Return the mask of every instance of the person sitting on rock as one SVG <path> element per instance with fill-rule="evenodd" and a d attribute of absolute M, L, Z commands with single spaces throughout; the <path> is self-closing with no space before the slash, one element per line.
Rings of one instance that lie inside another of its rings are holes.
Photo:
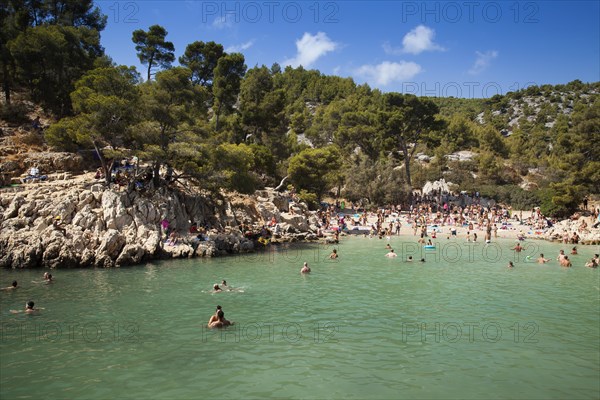
<path fill-rule="evenodd" d="M 94 178 L 95 179 L 104 179 L 104 172 L 102 167 L 99 167 L 96 171 Z"/>
<path fill-rule="evenodd" d="M 36 116 L 36 117 L 32 123 L 32 129 L 37 132 L 41 132 L 43 129 L 39 116 Z"/>
<path fill-rule="evenodd" d="M 38 165 L 33 165 L 35 166 L 31 167 L 29 171 L 27 176 L 21 180 L 22 183 L 26 183 L 28 181 L 43 181 L 47 179 L 48 178 L 44 175 L 40 175 L 40 171 Z"/>
<path fill-rule="evenodd" d="M 64 234 L 66 234 L 66 230 L 62 225 L 62 220 L 60 216 L 56 216 L 53 222 L 53 227 L 57 230 L 61 231 Z"/>
<path fill-rule="evenodd" d="M 168 244 L 170 246 L 175 246 L 178 242 L 179 236 L 176 231 L 172 231 L 169 237 Z"/>

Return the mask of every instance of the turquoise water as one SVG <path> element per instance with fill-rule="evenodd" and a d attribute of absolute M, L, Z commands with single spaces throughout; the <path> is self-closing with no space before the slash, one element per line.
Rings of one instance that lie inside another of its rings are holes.
<path fill-rule="evenodd" d="M 392 244 L 401 257 L 387 259 L 384 240 L 350 237 L 338 246 L 340 259 L 328 260 L 332 246 L 277 247 L 266 253 L 207 260 L 178 260 L 112 270 L 56 270 L 54 284 L 32 283 L 41 280 L 42 271 L 0 271 L 0 286 L 7 286 L 16 278 L 22 287 L 14 291 L 0 291 L 0 399 L 27 398 L 119 398 L 180 399 L 213 397 L 226 398 L 462 398 L 499 398 L 597 399 L 600 395 L 600 290 L 599 271 L 582 266 L 598 248 L 580 246 L 572 269 L 561 269 L 555 260 L 559 249 L 572 247 L 532 241 L 523 253 L 514 255 L 510 240 L 487 246 L 444 241 L 434 250 L 423 253 L 426 263 L 402 261 L 409 253 L 420 260 L 420 248 L 392 237 Z M 235 325 L 225 330 L 209 331 L 204 326 L 218 303 Z M 29 298 L 45 309 L 37 316 L 10 313 L 10 309 L 22 309 Z M 224 279 L 237 290 L 211 294 L 211 285 Z M 544 265 L 526 262 L 525 256 L 543 253 L 554 261 Z M 298 274 L 303 261 L 308 261 L 313 271 L 308 277 Z M 515 262 L 515 269 L 505 268 L 509 259 Z"/>

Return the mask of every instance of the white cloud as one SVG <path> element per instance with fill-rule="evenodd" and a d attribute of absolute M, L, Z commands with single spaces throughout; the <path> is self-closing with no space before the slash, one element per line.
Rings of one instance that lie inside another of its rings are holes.
<path fill-rule="evenodd" d="M 220 29 L 231 28 L 233 25 L 231 21 L 227 19 L 227 16 L 219 16 L 221 17 L 216 17 L 212 24 L 212 27 L 216 29 Z"/>
<path fill-rule="evenodd" d="M 414 54 L 418 54 L 425 51 L 443 51 L 444 48 L 434 43 L 433 40 L 435 36 L 435 32 L 434 30 L 423 25 L 419 25 L 405 35 L 402 41 L 403 46 L 401 48 L 393 47 L 387 42 L 383 44 L 384 51 L 388 54 L 392 54 L 395 55 L 407 53 Z"/>
<path fill-rule="evenodd" d="M 240 52 L 249 48 L 254 44 L 254 40 L 250 40 L 250 41 L 237 45 L 233 45 L 226 48 L 225 51 L 227 53 L 235 53 Z"/>
<path fill-rule="evenodd" d="M 413 62 L 407 62 L 403 61 L 397 62 L 392 62 L 386 61 L 376 65 L 363 65 L 354 72 L 360 76 L 365 78 L 370 84 L 386 86 L 390 83 L 410 79 L 422 71 L 422 69 L 420 65 Z"/>
<path fill-rule="evenodd" d="M 333 51 L 339 47 L 339 44 L 332 41 L 328 38 L 326 34 L 322 32 L 318 32 L 315 36 L 308 33 L 304 33 L 303 37 L 296 41 L 297 52 L 296 57 L 283 61 L 283 65 L 288 65 L 295 67 L 301 65 L 306 68 L 310 67 L 318 59 L 329 52 Z"/>
<path fill-rule="evenodd" d="M 490 50 L 483 53 L 476 51 L 477 58 L 474 64 L 468 72 L 469 74 L 474 75 L 479 74 L 490 66 L 493 59 L 497 58 L 499 53 L 495 50 Z"/>

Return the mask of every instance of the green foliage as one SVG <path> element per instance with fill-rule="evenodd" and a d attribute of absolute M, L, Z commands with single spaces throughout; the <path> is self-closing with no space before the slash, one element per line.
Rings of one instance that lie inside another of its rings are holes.
<path fill-rule="evenodd" d="M 71 103 L 69 95 L 74 90 L 74 82 L 80 78 L 85 72 L 93 67 L 94 60 L 103 53 L 99 43 L 99 34 L 96 30 L 85 27 L 78 27 L 51 25 L 41 25 L 27 30 L 8 43 L 8 48 L 16 64 L 16 73 L 17 79 L 28 87 L 35 102 L 39 102 L 59 116 L 64 116 L 71 113 Z"/>
<path fill-rule="evenodd" d="M 402 170 L 403 166 L 399 165 L 392 157 L 382 158 L 375 161 L 365 156 L 358 156 L 345 166 L 346 174 L 346 178 L 343 196 L 352 201 L 360 201 L 366 199 L 368 203 L 375 204 L 388 204 L 392 203 L 397 204 L 408 199 L 407 198 L 405 175 Z"/>
<path fill-rule="evenodd" d="M 260 174 L 265 174 L 269 176 L 275 176 L 276 172 L 276 166 L 275 159 L 273 154 L 269 148 L 265 146 L 253 143 L 248 146 L 252 149 L 254 164 L 255 171 Z"/>
<path fill-rule="evenodd" d="M 152 25 L 147 32 L 141 29 L 135 30 L 132 34 L 132 41 L 136 44 L 135 48 L 138 53 L 138 57 L 141 63 L 148 66 L 147 71 L 147 80 L 151 81 L 152 69 L 157 66 L 163 68 L 170 68 L 172 62 L 175 60 L 173 43 L 165 40 L 167 33 L 164 27 L 157 25 Z"/>
<path fill-rule="evenodd" d="M 82 119 L 75 117 L 66 117 L 61 119 L 57 122 L 49 126 L 44 133 L 46 140 L 50 146 L 52 146 L 57 149 L 63 151 L 75 152 L 78 148 L 77 139 L 77 134 L 81 129 L 85 129 L 85 126 L 82 126 Z"/>
<path fill-rule="evenodd" d="M 507 151 L 506 146 L 500 133 L 494 128 L 490 126 L 488 126 L 478 130 L 478 141 L 480 144 L 481 149 L 504 157 L 507 155 Z"/>
<path fill-rule="evenodd" d="M 403 95 L 396 93 L 386 93 L 383 98 L 383 110 L 380 115 L 384 128 L 384 136 L 394 140 L 402 154 L 404 159 L 407 188 L 409 192 L 412 192 L 412 183 L 411 178 L 410 163 L 419 143 L 423 142 L 433 132 L 437 131 L 443 128 L 443 122 L 435 117 L 439 110 L 435 103 L 425 98 L 421 99 L 413 95 Z"/>
<path fill-rule="evenodd" d="M 18 103 L 16 104 L 0 104 L 0 119 L 10 123 L 19 124 L 29 122 L 29 118 L 27 116 L 29 109 L 26 104 L 22 103 Z"/>
<path fill-rule="evenodd" d="M 480 146 L 477 137 L 477 133 L 480 128 L 472 121 L 470 121 L 464 114 L 457 114 L 446 119 L 447 128 L 432 132 L 427 139 L 427 144 L 430 148 L 440 146 L 443 142 L 443 147 L 448 154 L 463 149 L 467 149 Z"/>
<path fill-rule="evenodd" d="M 98 68 L 90 71 L 75 83 L 75 90 L 71 94 L 72 101 L 76 116 L 63 119 L 49 128 L 46 134 L 48 142 L 54 145 L 69 149 L 75 146 L 94 148 L 100 159 L 107 181 L 110 176 L 107 157 L 114 157 L 118 155 L 117 147 L 125 147 L 129 144 L 128 131 L 130 126 L 136 121 L 139 96 L 138 86 L 139 76 L 135 69 L 123 66 L 116 67 Z"/>
<path fill-rule="evenodd" d="M 250 172 L 254 165 L 254 153 L 252 148 L 244 144 L 235 144 L 225 143 L 218 146 L 215 151 L 213 161 L 215 169 L 223 179 L 222 186 L 228 189 L 237 191 L 243 193 L 252 193 L 256 188 L 257 183 L 255 178 Z"/>
<path fill-rule="evenodd" d="M 317 210 L 321 207 L 320 206 L 319 200 L 317 195 L 313 193 L 311 193 L 303 189 L 298 193 L 298 197 L 300 201 L 305 203 L 307 204 L 309 209 L 312 210 Z"/>
<path fill-rule="evenodd" d="M 526 191 L 520 187 L 515 185 L 482 185 L 477 187 L 481 196 L 494 199 L 496 202 L 507 205 L 511 205 L 513 209 L 520 210 L 528 210 L 540 205 L 541 200 L 539 194 L 536 192 Z"/>
<path fill-rule="evenodd" d="M 557 193 L 555 189 L 551 187 L 547 187 L 549 188 L 542 189 L 537 192 L 537 194 L 540 199 L 540 211 L 545 215 L 556 217 L 565 217 L 569 215 L 571 211 L 567 208 L 562 205 L 558 204 L 555 200 Z"/>
<path fill-rule="evenodd" d="M 219 120 L 221 113 L 227 113 L 231 112 L 236 101 L 240 88 L 242 78 L 246 71 L 244 56 L 239 53 L 233 53 L 220 57 L 214 70 L 214 77 L 212 91 L 214 97 L 213 112 L 215 116 L 215 130 L 219 131 Z"/>
<path fill-rule="evenodd" d="M 458 114 L 462 114 L 468 119 L 472 120 L 480 113 L 484 110 L 485 103 L 484 99 L 461 98 L 449 97 L 432 97 L 428 98 L 438 106 L 440 115 L 447 118 Z"/>
<path fill-rule="evenodd" d="M 198 163 L 203 162 L 188 152 L 185 146 L 178 146 L 177 143 L 186 143 L 193 148 L 201 147 L 201 131 L 196 131 L 193 126 L 195 116 L 201 115 L 202 110 L 197 100 L 201 92 L 201 88 L 192 85 L 191 78 L 191 72 L 188 68 L 177 67 L 156 73 L 156 80 L 144 83 L 141 87 L 143 107 L 142 111 L 143 121 L 135 126 L 134 133 L 138 148 L 142 149 L 141 158 L 153 160 L 156 179 L 161 165 L 168 164 L 175 168 L 180 168 L 184 166 L 188 170 L 197 170 L 190 165 L 196 164 L 199 170 L 203 170 Z M 155 185 L 160 184 L 155 178 Z"/>
<path fill-rule="evenodd" d="M 325 192 L 339 181 L 339 177 L 338 173 L 340 169 L 341 157 L 339 150 L 336 146 L 329 146 L 323 148 L 307 149 L 292 157 L 289 163 L 288 172 L 291 182 L 301 189 L 305 189 L 316 194 L 319 201 Z"/>
<path fill-rule="evenodd" d="M 12 0 L 3 2 L 0 8 L 0 63 L 2 67 L 0 71 L 3 89 L 7 104 L 11 104 L 11 92 L 14 85 L 23 85 L 30 90 L 33 100 L 42 103 L 60 116 L 69 114 L 71 108 L 67 98 L 74 81 L 80 77 L 85 70 L 91 67 L 90 61 L 103 52 L 99 44 L 99 32 L 105 28 L 106 16 L 102 15 L 98 7 L 94 7 L 93 0 L 38 0 L 32 1 Z"/>
<path fill-rule="evenodd" d="M 500 171 L 501 167 L 496 156 L 490 152 L 481 152 L 478 158 L 478 170 L 479 174 L 480 182 L 492 183 L 496 184 L 500 182 Z"/>
<path fill-rule="evenodd" d="M 270 70 L 263 66 L 253 68 L 248 71 L 241 85 L 239 100 L 239 107 L 245 140 L 260 143 L 269 147 L 278 158 L 286 158 L 290 153 L 285 136 L 288 126 L 285 116 L 285 93 L 280 89 L 274 89 L 273 80 Z"/>
<path fill-rule="evenodd" d="M 201 41 L 196 41 L 187 46 L 183 55 L 179 59 L 180 64 L 188 68 L 192 71 L 192 83 L 204 86 L 211 87 L 214 76 L 214 71 L 220 58 L 225 55 L 223 46 L 212 41 L 205 43 Z"/>

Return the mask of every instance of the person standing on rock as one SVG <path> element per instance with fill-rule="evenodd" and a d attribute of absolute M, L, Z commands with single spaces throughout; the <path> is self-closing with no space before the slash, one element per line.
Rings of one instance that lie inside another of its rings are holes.
<path fill-rule="evenodd" d="M 61 231 L 63 234 L 64 235 L 66 234 L 66 230 L 62 225 L 62 221 L 60 216 L 56 216 L 53 222 L 53 227 L 57 230 Z"/>
<path fill-rule="evenodd" d="M 165 240 L 169 238 L 169 222 L 165 217 L 161 222 L 161 227 L 165 236 Z"/>

